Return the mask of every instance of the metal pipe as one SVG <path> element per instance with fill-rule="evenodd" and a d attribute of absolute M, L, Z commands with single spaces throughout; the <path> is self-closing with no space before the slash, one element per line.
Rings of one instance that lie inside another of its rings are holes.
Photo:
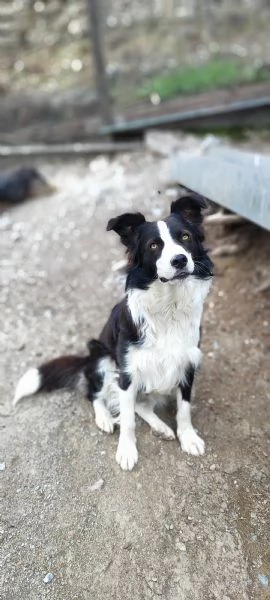
<path fill-rule="evenodd" d="M 233 102 L 229 104 L 175 113 L 168 115 L 141 118 L 132 121 L 124 122 L 102 127 L 100 131 L 101 134 L 111 134 L 132 132 L 160 126 L 185 123 L 187 121 L 196 120 L 229 114 L 236 112 L 242 113 L 249 110 L 251 111 L 264 108 L 270 108 L 270 97 L 264 97 L 264 98 Z M 270 111 L 269 113 L 269 122 L 270 120 Z"/>
<path fill-rule="evenodd" d="M 111 102 L 109 92 L 109 88 L 107 80 L 105 64 L 105 59 L 103 51 L 100 17 L 100 7 L 99 0 L 87 0 L 88 9 L 91 32 L 91 38 L 93 53 L 93 57 L 95 69 L 96 85 L 97 87 L 101 114 L 104 123 L 108 126 L 112 124 L 113 120 L 111 106 Z"/>
<path fill-rule="evenodd" d="M 129 152 L 141 150 L 143 146 L 140 142 L 106 142 L 78 143 L 61 144 L 28 144 L 15 146 L 15 145 L 0 145 L 0 157 L 29 156 L 78 155 L 115 154 L 119 152 Z"/>

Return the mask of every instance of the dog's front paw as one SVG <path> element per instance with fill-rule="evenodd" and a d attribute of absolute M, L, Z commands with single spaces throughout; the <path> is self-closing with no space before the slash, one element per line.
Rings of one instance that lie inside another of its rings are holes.
<path fill-rule="evenodd" d="M 98 428 L 103 431 L 107 433 L 113 433 L 114 429 L 114 421 L 112 416 L 102 400 L 98 399 L 97 399 L 93 402 L 93 406 L 95 415 L 95 421 Z"/>
<path fill-rule="evenodd" d="M 205 444 L 203 440 L 196 432 L 193 427 L 188 427 L 182 431 L 178 430 L 177 434 L 183 451 L 195 456 L 203 455 L 205 451 Z"/>
<path fill-rule="evenodd" d="M 95 417 L 96 424 L 98 428 L 106 433 L 113 433 L 114 429 L 114 422 L 112 417 L 109 412 L 104 409 L 104 411 L 105 412 L 96 414 L 96 419 Z"/>
<path fill-rule="evenodd" d="M 138 453 L 135 440 L 128 436 L 120 436 L 116 456 L 116 460 L 117 462 L 123 470 L 127 470 L 131 471 L 137 463 L 138 459 Z"/>

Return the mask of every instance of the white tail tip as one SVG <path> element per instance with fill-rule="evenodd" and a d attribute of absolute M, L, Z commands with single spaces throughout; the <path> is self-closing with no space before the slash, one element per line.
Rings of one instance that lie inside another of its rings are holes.
<path fill-rule="evenodd" d="M 37 368 L 30 369 L 22 376 L 17 385 L 13 402 L 13 406 L 15 406 L 21 398 L 32 395 L 38 391 L 40 387 L 41 383 L 41 376 Z"/>

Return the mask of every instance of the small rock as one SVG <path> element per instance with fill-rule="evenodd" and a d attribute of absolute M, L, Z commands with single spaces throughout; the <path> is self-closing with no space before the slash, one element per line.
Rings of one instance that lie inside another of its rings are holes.
<path fill-rule="evenodd" d="M 54 576 L 52 573 L 47 573 L 43 580 L 45 584 L 46 583 L 50 583 L 53 580 Z"/>
<path fill-rule="evenodd" d="M 107 157 L 105 156 L 100 156 L 97 158 L 92 160 L 89 165 L 89 168 L 92 173 L 97 173 L 106 170 L 108 167 L 109 162 Z"/>
<path fill-rule="evenodd" d="M 179 138 L 170 132 L 154 130 L 150 130 L 146 132 L 145 141 L 146 148 L 155 154 L 163 156 L 168 156 L 177 150 L 179 150 L 182 144 L 179 142 Z M 151 96 L 151 103 L 154 104 L 155 100 L 160 101 L 159 97 L 156 93 Z"/>
<path fill-rule="evenodd" d="M 154 93 L 150 95 L 150 99 L 151 103 L 155 106 L 159 105 L 161 100 L 159 94 L 155 93 Z"/>
<path fill-rule="evenodd" d="M 99 490 L 103 487 L 105 483 L 103 479 L 101 478 L 93 484 L 90 488 L 90 491 L 95 491 Z"/>
<path fill-rule="evenodd" d="M 123 547 L 123 549 L 128 550 L 130 550 L 132 548 L 132 544 L 131 542 L 127 542 Z"/>
<path fill-rule="evenodd" d="M 259 581 L 263 587 L 268 587 L 268 577 L 265 575 L 259 575 L 258 577 Z"/>
<path fill-rule="evenodd" d="M 205 136 L 201 143 L 200 149 L 201 153 L 203 153 L 207 152 L 207 150 L 211 149 L 216 146 L 220 144 L 220 143 L 219 139 L 215 136 L 211 134 L 209 134 Z"/>
<path fill-rule="evenodd" d="M 160 207 L 153 207 L 151 211 L 152 214 L 157 218 L 159 218 L 162 213 L 162 208 Z"/>
<path fill-rule="evenodd" d="M 4 471 L 6 467 L 5 462 L 1 463 L 0 464 L 0 471 Z"/>
<path fill-rule="evenodd" d="M 185 552 L 187 551 L 186 544 L 182 543 L 184 542 L 179 542 L 178 544 L 178 548 L 181 552 Z"/>
<path fill-rule="evenodd" d="M 17 348 L 17 351 L 21 351 L 25 349 L 25 344 L 24 343 L 20 344 Z"/>
<path fill-rule="evenodd" d="M 25 230 L 25 223 L 21 222 L 18 222 L 14 223 L 12 228 L 14 232 L 15 231 L 20 231 L 20 232 Z"/>
<path fill-rule="evenodd" d="M 53 314 L 51 309 L 46 309 L 44 312 L 44 316 L 48 319 L 52 319 Z"/>
<path fill-rule="evenodd" d="M 43 232 L 39 231 L 36 231 L 34 234 L 34 240 L 38 242 L 43 240 Z"/>
<path fill-rule="evenodd" d="M 11 226 L 11 220 L 8 214 L 3 214 L 0 218 L 0 230 L 4 230 L 2 231 L 9 229 Z"/>
<path fill-rule="evenodd" d="M 22 238 L 22 236 L 20 232 L 16 231 L 12 231 L 11 236 L 11 240 L 15 242 L 20 241 Z"/>
<path fill-rule="evenodd" d="M 211 464 L 209 468 L 210 470 L 211 471 L 215 471 L 216 467 L 215 463 L 214 465 L 213 463 L 212 466 Z"/>
<path fill-rule="evenodd" d="M 111 268 L 112 272 L 116 272 L 123 269 L 127 266 L 127 261 L 125 259 L 121 259 L 123 260 L 118 261 L 114 263 L 113 263 Z"/>
<path fill-rule="evenodd" d="M 68 223 L 68 227 L 70 230 L 74 230 L 76 228 L 76 224 L 72 221 L 69 221 Z"/>

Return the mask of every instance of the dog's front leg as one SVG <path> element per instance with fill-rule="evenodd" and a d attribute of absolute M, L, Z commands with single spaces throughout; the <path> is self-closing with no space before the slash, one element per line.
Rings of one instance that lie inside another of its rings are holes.
<path fill-rule="evenodd" d="M 191 365 L 187 371 L 184 382 L 180 382 L 177 392 L 177 435 L 183 451 L 193 455 L 204 455 L 205 447 L 204 441 L 198 435 L 193 427 L 191 420 L 191 407 L 190 405 L 192 388 L 195 372 L 195 368 Z"/>
<path fill-rule="evenodd" d="M 128 375 L 124 373 L 120 373 L 119 388 L 120 420 L 120 434 L 116 456 L 116 460 L 123 470 L 127 470 L 131 471 L 137 462 L 138 460 L 138 454 L 136 445 L 135 426 L 135 411 L 136 391 L 134 384 Z"/>

